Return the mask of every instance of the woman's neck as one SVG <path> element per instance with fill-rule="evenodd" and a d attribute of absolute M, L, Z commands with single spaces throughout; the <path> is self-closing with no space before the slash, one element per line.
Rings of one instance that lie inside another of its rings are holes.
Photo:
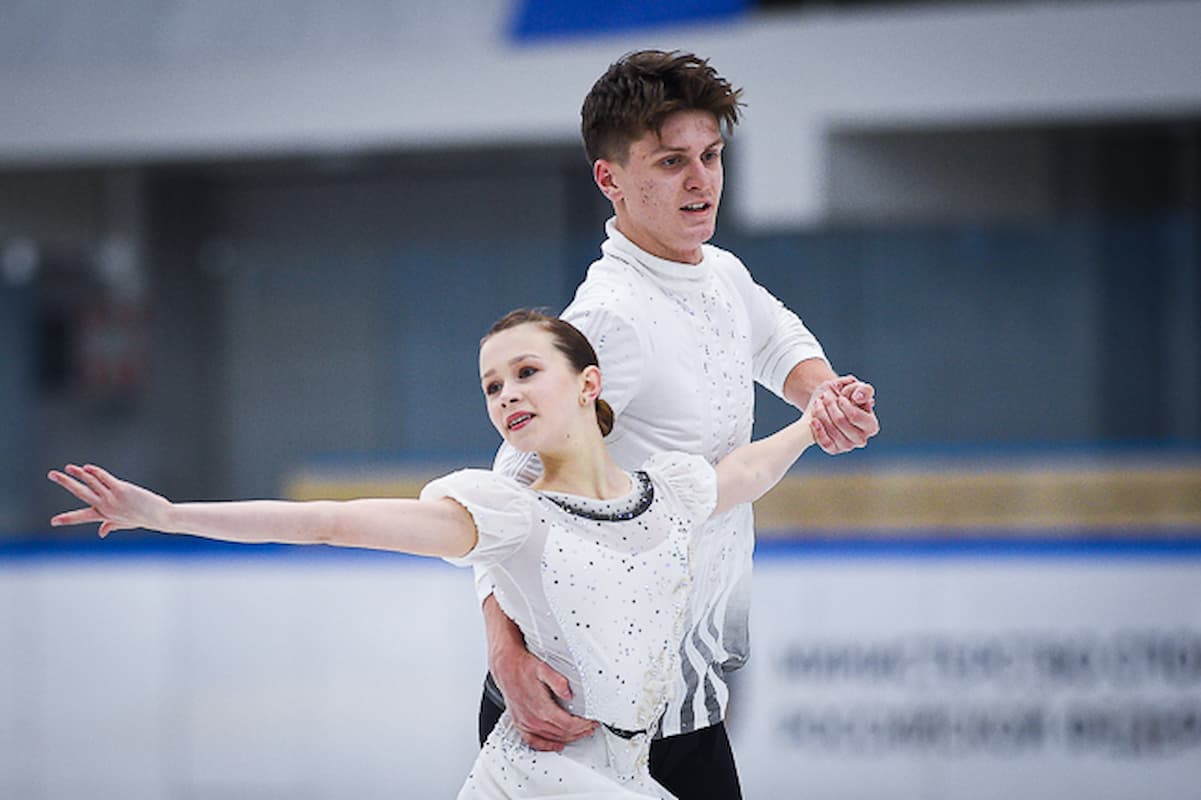
<path fill-rule="evenodd" d="M 621 497 L 633 490 L 628 474 L 613 461 L 598 433 L 595 443 L 559 452 L 539 452 L 542 469 L 542 476 L 531 485 L 533 489 L 551 491 L 603 500 Z"/>

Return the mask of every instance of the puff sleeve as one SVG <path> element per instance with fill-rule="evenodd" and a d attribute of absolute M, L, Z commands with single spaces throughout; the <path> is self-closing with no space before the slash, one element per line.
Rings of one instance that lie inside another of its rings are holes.
<path fill-rule="evenodd" d="M 443 560 L 457 566 L 487 567 L 502 562 L 517 552 L 528 539 L 532 526 L 533 501 L 529 491 L 510 478 L 486 470 L 468 469 L 449 474 L 428 483 L 420 493 L 420 500 L 453 499 L 465 508 L 473 518 L 478 534 L 477 545 L 463 557 L 448 557 Z"/>
<path fill-rule="evenodd" d="M 680 452 L 669 452 L 653 455 L 642 467 L 658 487 L 665 488 L 690 524 L 696 525 L 711 517 L 717 502 L 717 479 L 715 469 L 701 456 Z"/>

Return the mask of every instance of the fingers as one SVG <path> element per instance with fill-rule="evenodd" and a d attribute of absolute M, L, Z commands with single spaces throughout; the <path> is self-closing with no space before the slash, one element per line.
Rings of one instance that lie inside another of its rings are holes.
<path fill-rule="evenodd" d="M 569 683 L 566 678 L 542 662 L 539 668 L 539 678 L 556 696 L 565 701 L 570 700 L 572 696 Z"/>
<path fill-rule="evenodd" d="M 566 747 L 564 743 L 547 739 L 531 734 L 519 727 L 517 728 L 522 738 L 530 748 L 538 751 L 551 752 L 560 752 Z"/>
<path fill-rule="evenodd" d="M 866 411 L 871 411 L 874 406 L 875 398 L 875 391 L 872 385 L 856 379 L 852 376 L 846 376 L 852 379 L 840 389 L 839 394 Z"/>
<path fill-rule="evenodd" d="M 573 716 L 546 697 L 549 705 L 540 707 L 533 716 L 519 716 L 510 709 L 516 726 L 524 739 L 534 748 L 546 750 L 561 750 L 564 745 L 590 735 L 595 729 L 596 725 L 594 721 Z"/>
<path fill-rule="evenodd" d="M 52 470 L 47 473 L 48 479 L 64 488 L 90 507 L 61 513 L 51 518 L 50 523 L 52 527 L 100 522 L 99 535 L 103 538 L 113 531 L 127 528 L 109 517 L 116 505 L 115 492 L 122 482 L 103 469 L 94 465 L 79 466 L 74 464 L 64 466 L 64 471 Z"/>
<path fill-rule="evenodd" d="M 95 522 L 100 522 L 104 520 L 103 516 L 93 508 L 86 508 L 73 511 L 60 513 L 51 518 L 50 523 L 54 527 L 69 525 L 83 524 Z"/>
<path fill-rule="evenodd" d="M 66 469 L 69 474 L 87 485 L 101 502 L 110 499 L 112 495 L 111 485 L 106 484 L 101 474 L 108 475 L 91 464 L 81 467 L 74 465 L 67 465 Z"/>
<path fill-rule="evenodd" d="M 810 424 L 815 441 L 824 452 L 833 455 L 838 453 L 834 439 L 831 437 L 823 423 L 819 419 L 813 418 Z"/>
<path fill-rule="evenodd" d="M 521 660 L 530 666 L 518 669 L 515 664 L 494 666 L 494 673 L 506 698 L 507 706 L 515 726 L 528 745 L 539 750 L 561 750 L 565 744 L 590 735 L 595 729 L 596 722 L 574 716 L 562 708 L 555 698 L 570 699 L 572 692 L 566 678 L 527 652 Z"/>
<path fill-rule="evenodd" d="M 862 436 L 860 447 L 865 446 L 870 438 L 878 434 L 880 430 L 880 425 L 874 411 L 874 402 L 872 406 L 865 410 L 853 404 L 847 412 L 849 418 Z"/>
<path fill-rule="evenodd" d="M 856 381 L 851 388 L 851 394 L 857 393 L 869 404 L 866 409 L 844 395 L 823 391 L 810 402 L 813 419 L 812 427 L 815 441 L 829 454 L 840 454 L 866 445 L 868 440 L 879 432 L 879 422 L 871 408 L 874 404 L 874 390 L 867 384 Z"/>
<path fill-rule="evenodd" d="M 574 716 L 552 701 L 549 706 L 545 706 L 535 721 L 527 720 L 526 729 L 532 734 L 561 743 L 568 743 L 589 735 L 594 731 L 596 725 L 594 721 Z"/>
<path fill-rule="evenodd" d="M 85 473 L 92 477 L 102 489 L 105 496 L 115 498 L 124 486 L 130 485 L 116 477 L 98 465 L 89 464 L 84 466 Z"/>
<path fill-rule="evenodd" d="M 814 420 L 820 424 L 820 429 L 815 432 L 815 440 L 829 453 L 833 454 L 845 452 L 854 448 L 854 442 L 847 434 L 847 429 L 852 428 L 839 401 L 850 402 L 831 392 L 823 390 L 816 397 L 812 404 Z"/>
<path fill-rule="evenodd" d="M 862 408 L 844 396 L 838 396 L 835 401 L 841 413 L 841 419 L 846 421 L 846 426 L 840 423 L 840 427 L 851 440 L 859 441 L 862 437 L 862 444 L 866 443 L 868 431 L 871 431 L 873 427 L 879 429 L 873 412 Z"/>
<path fill-rule="evenodd" d="M 574 716 L 567 712 L 557 703 L 553 703 L 548 707 L 547 721 L 555 725 L 566 735 L 570 737 L 568 741 L 590 734 L 596 727 L 595 721 Z M 564 701 L 571 700 L 572 694 L 569 681 L 562 675 L 541 661 L 537 676 L 554 695 Z"/>
<path fill-rule="evenodd" d="M 848 387 L 856 383 L 857 379 L 852 375 L 846 375 L 829 379 L 819 384 L 813 391 L 814 396 L 818 395 L 824 392 L 830 392 L 836 394 L 840 394 Z"/>
<path fill-rule="evenodd" d="M 824 381 L 815 390 L 806 410 L 812 418 L 810 425 L 815 442 L 828 454 L 835 455 L 866 446 L 868 440 L 880 431 L 879 422 L 875 415 L 875 388 L 871 385 L 849 374 Z"/>
<path fill-rule="evenodd" d="M 48 473 L 48 478 L 68 491 L 84 502 L 90 505 L 97 505 L 98 499 L 90 487 L 71 476 L 57 470 L 53 470 Z M 69 465 L 65 469 L 70 470 L 79 468 Z"/>

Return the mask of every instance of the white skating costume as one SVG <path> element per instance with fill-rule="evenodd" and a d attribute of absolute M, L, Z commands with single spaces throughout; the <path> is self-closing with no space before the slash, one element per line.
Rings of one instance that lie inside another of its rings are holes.
<path fill-rule="evenodd" d="M 690 554 L 694 533 L 716 506 L 716 474 L 704 459 L 678 452 L 657 455 L 631 476 L 631 492 L 620 498 L 606 501 L 528 489 L 511 478 L 490 471 L 464 470 L 430 482 L 420 494 L 423 500 L 451 497 L 471 512 L 479 533 L 478 545 L 469 554 L 450 563 L 488 568 L 496 598 L 506 615 L 520 627 L 529 651 L 569 679 L 573 699 L 565 706 L 573 714 L 602 722 L 593 735 L 569 745 L 560 753 L 532 751 L 522 740 L 506 711 L 484 745 L 459 796 L 463 798 L 671 798 L 670 794 L 650 777 L 647 764 L 651 737 L 656 733 L 676 681 L 691 578 Z"/>

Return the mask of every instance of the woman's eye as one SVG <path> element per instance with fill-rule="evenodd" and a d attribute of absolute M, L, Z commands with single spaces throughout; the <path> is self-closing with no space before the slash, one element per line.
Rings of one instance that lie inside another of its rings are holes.
<path fill-rule="evenodd" d="M 531 376 L 537 372 L 535 368 L 526 366 L 520 369 L 518 373 L 518 377 L 523 378 L 527 378 Z"/>
<path fill-rule="evenodd" d="M 485 390 L 486 395 L 491 395 L 495 394 L 499 391 L 501 386 L 499 382 L 493 382 L 486 385 Z"/>

